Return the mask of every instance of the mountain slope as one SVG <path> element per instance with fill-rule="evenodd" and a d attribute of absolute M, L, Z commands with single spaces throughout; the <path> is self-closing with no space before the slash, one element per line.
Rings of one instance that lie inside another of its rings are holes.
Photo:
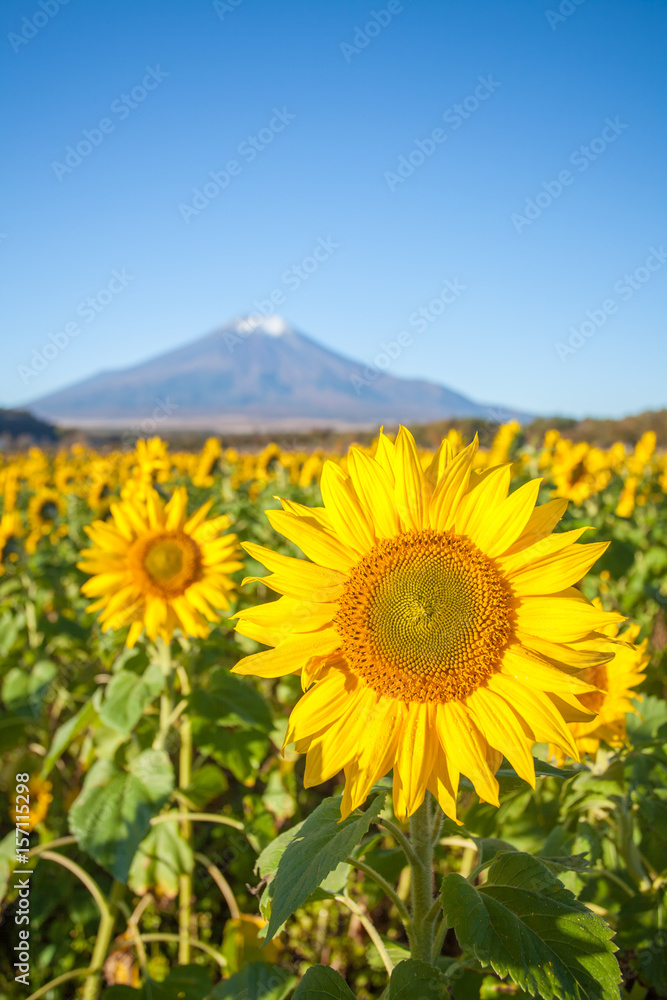
<path fill-rule="evenodd" d="M 128 369 L 101 373 L 61 391 L 39 398 L 28 405 L 33 412 L 63 425 L 120 424 L 144 418 L 163 402 L 174 415 L 173 423 L 207 425 L 219 418 L 241 418 L 257 422 L 293 420 L 355 424 L 366 423 L 424 422 L 452 416 L 489 416 L 489 409 L 444 387 L 424 380 L 401 379 L 374 371 L 329 350 L 272 315 L 265 320 L 239 319 L 189 344 Z"/>

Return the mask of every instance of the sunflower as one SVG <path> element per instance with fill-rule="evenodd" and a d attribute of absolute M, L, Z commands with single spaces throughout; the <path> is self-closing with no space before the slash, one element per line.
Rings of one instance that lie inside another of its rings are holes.
<path fill-rule="evenodd" d="M 311 562 L 284 556 L 250 542 L 243 547 L 272 572 L 261 581 L 282 596 L 277 601 L 237 612 L 239 632 L 274 648 L 245 657 L 233 670 L 270 678 L 300 672 L 305 693 L 291 714 L 286 741 L 307 754 L 304 784 L 310 787 L 344 771 L 343 817 L 364 801 L 374 783 L 393 769 L 394 809 L 402 819 L 416 812 L 429 788 L 449 817 L 456 818 L 456 796 L 461 773 L 469 778 L 482 799 L 498 805 L 497 770 L 504 755 L 524 780 L 536 783 L 531 748 L 535 742 L 554 743 L 576 758 L 578 751 L 567 723 L 591 718 L 576 696 L 596 690 L 576 672 L 609 660 L 612 654 L 581 647 L 597 629 L 622 620 L 619 615 L 598 610 L 574 586 L 606 548 L 608 543 L 576 545 L 585 528 L 552 534 L 568 503 L 560 498 L 536 508 L 540 480 L 527 483 L 509 495 L 510 465 L 472 473 L 477 441 L 454 457 L 446 440 L 423 472 L 412 435 L 401 427 L 394 443 L 381 433 L 373 458 L 353 446 L 349 453 L 346 472 L 329 460 L 320 478 L 324 507 L 310 508 L 285 500 L 282 511 L 266 511 L 272 526 L 300 547 Z"/>
<path fill-rule="evenodd" d="M 40 488 L 28 503 L 27 515 L 28 523 L 31 529 L 30 533 L 26 541 L 26 551 L 33 554 L 40 539 L 53 531 L 57 518 L 65 516 L 67 508 L 65 498 L 56 490 L 49 488 Z"/>
<path fill-rule="evenodd" d="M 25 825 L 28 831 L 32 831 L 36 826 L 44 820 L 48 812 L 49 806 L 53 799 L 51 781 L 43 780 L 38 776 L 33 776 L 28 783 L 29 811 L 27 815 L 17 813 L 16 801 L 9 811 L 14 824 L 20 821 Z"/>
<path fill-rule="evenodd" d="M 623 746 L 626 741 L 626 713 L 637 713 L 630 699 L 634 696 L 634 690 L 644 679 L 644 670 L 650 658 L 646 651 L 648 640 L 635 644 L 639 629 L 639 625 L 631 624 L 619 635 L 618 625 L 614 624 L 603 627 L 597 636 L 581 644 L 582 648 L 611 652 L 614 656 L 608 662 L 589 667 L 582 671 L 581 676 L 594 686 L 597 690 L 578 696 L 583 706 L 596 713 L 595 718 L 587 722 L 571 723 L 569 727 L 580 754 L 596 755 L 602 741 L 613 748 Z M 549 750 L 559 764 L 563 764 L 566 758 L 552 746 Z M 595 598 L 594 605 L 601 607 L 599 599 Z"/>
<path fill-rule="evenodd" d="M 221 535 L 231 523 L 226 515 L 205 520 L 213 500 L 207 502 L 188 519 L 186 487 L 179 487 L 165 506 L 155 489 L 148 489 L 145 497 L 111 504 L 111 521 L 94 521 L 86 530 L 94 546 L 82 551 L 83 560 L 77 566 L 92 577 L 81 588 L 84 596 L 98 598 L 87 610 L 103 610 L 99 620 L 105 631 L 130 626 L 126 645 L 131 648 L 145 629 L 151 641 L 159 636 L 168 642 L 176 628 L 192 636 L 207 637 L 210 624 L 221 620 L 215 609 L 227 609 L 234 585 L 228 575 L 241 567 L 235 534 Z"/>
<path fill-rule="evenodd" d="M 19 554 L 16 540 L 23 536 L 24 532 L 19 511 L 11 510 L 2 514 L 0 518 L 0 576 L 4 575 L 6 562 L 18 562 Z"/>

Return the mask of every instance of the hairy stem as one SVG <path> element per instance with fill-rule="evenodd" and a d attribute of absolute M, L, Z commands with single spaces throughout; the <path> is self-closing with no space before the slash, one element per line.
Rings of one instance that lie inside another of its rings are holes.
<path fill-rule="evenodd" d="M 410 926 L 410 916 L 407 908 L 394 889 L 384 878 L 370 866 L 358 859 L 349 856 L 346 860 L 347 863 L 363 872 L 369 878 L 374 881 L 393 902 L 407 930 Z"/>
<path fill-rule="evenodd" d="M 428 963 L 432 962 L 434 938 L 433 889 L 433 845 L 432 834 L 433 824 L 432 811 L 433 803 L 431 795 L 427 790 L 423 803 L 410 818 L 410 840 L 416 860 L 411 866 L 411 894 L 413 935 L 411 941 L 412 958 Z"/>
<path fill-rule="evenodd" d="M 381 816 L 377 821 L 377 825 L 385 828 L 391 835 L 404 852 L 409 863 L 411 865 L 417 862 L 417 857 L 413 850 L 409 840 L 396 824 Z"/>

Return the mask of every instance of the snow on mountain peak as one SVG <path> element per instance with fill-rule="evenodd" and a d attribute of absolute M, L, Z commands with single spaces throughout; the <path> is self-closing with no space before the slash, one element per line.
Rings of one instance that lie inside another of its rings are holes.
<path fill-rule="evenodd" d="M 260 331 L 270 336 L 277 337 L 281 336 L 289 331 L 289 327 L 282 317 L 277 314 L 271 314 L 267 316 L 257 315 L 250 315 L 238 321 L 237 328 L 239 332 L 246 335 L 255 331 Z"/>

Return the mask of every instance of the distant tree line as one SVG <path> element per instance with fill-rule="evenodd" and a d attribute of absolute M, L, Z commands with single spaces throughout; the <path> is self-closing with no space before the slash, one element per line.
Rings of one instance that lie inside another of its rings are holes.
<path fill-rule="evenodd" d="M 39 419 L 27 411 L 0 408 L 0 440 L 9 443 L 36 443 L 45 444 L 55 442 L 58 436 L 54 426 Z"/>

